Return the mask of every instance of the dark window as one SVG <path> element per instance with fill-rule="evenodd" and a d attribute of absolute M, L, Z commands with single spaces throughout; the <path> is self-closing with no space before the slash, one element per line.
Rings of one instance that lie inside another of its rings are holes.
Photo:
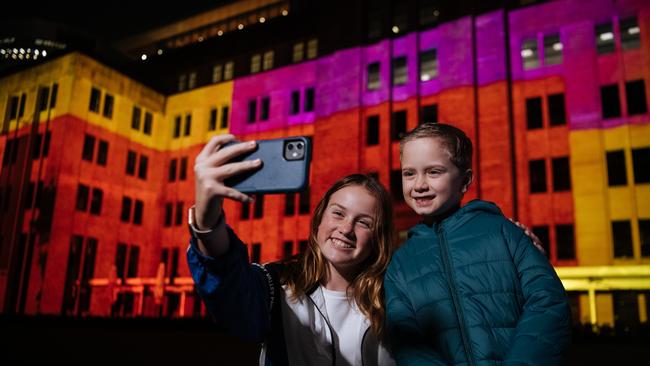
<path fill-rule="evenodd" d="M 141 179 L 146 179 L 147 177 L 148 163 L 148 157 L 144 155 L 140 155 L 140 158 L 138 172 L 138 177 Z"/>
<path fill-rule="evenodd" d="M 613 244 L 614 246 L 614 258 L 632 258 L 633 256 L 632 236 L 631 231 L 631 225 L 629 220 L 622 220 L 618 221 L 612 221 Z"/>
<path fill-rule="evenodd" d="M 300 254 L 304 254 L 307 248 L 308 242 L 307 240 L 300 240 L 298 244 L 299 248 L 299 252 Z"/>
<path fill-rule="evenodd" d="M 623 150 L 617 150 L 615 151 L 610 151 L 606 153 L 607 166 L 608 176 L 608 180 L 609 186 L 614 186 L 627 185 L 627 180 L 625 160 L 625 154 Z"/>
<path fill-rule="evenodd" d="M 78 184 L 77 194 L 76 199 L 76 210 L 81 211 L 86 211 L 88 207 L 89 190 L 88 186 L 82 184 Z"/>
<path fill-rule="evenodd" d="M 168 178 L 170 182 L 174 182 L 176 179 L 177 163 L 177 159 L 172 159 L 170 162 L 169 169 L 169 173 Z"/>
<path fill-rule="evenodd" d="M 565 98 L 563 92 L 558 94 L 553 94 L 548 96 L 547 100 L 548 104 L 549 120 L 551 126 L 563 125 L 567 124 L 566 123 Z"/>
<path fill-rule="evenodd" d="M 127 277 L 132 278 L 137 277 L 138 272 L 138 268 L 140 249 L 138 246 L 132 245 L 134 246 L 130 246 L 129 257 L 128 264 Z"/>
<path fill-rule="evenodd" d="M 141 113 L 141 109 L 139 107 L 135 106 L 133 107 L 132 116 L 132 123 L 131 127 L 135 130 L 139 130 L 140 128 Z"/>
<path fill-rule="evenodd" d="M 109 94 L 105 94 L 104 103 L 103 116 L 107 118 L 112 118 L 113 110 L 114 98 L 113 96 Z"/>
<path fill-rule="evenodd" d="M 432 104 L 430 105 L 426 105 L 421 107 L 421 118 L 419 122 L 422 123 L 437 123 L 438 121 L 438 105 L 436 104 Z"/>
<path fill-rule="evenodd" d="M 550 255 L 549 244 L 550 242 L 549 227 L 545 225 L 543 226 L 533 226 L 532 230 L 535 235 L 539 238 L 546 255 L 548 258 Z"/>
<path fill-rule="evenodd" d="M 571 181 L 569 159 L 568 157 L 562 157 L 558 158 L 552 158 L 553 184 L 553 190 L 557 192 L 558 191 L 566 191 L 571 189 Z"/>
<path fill-rule="evenodd" d="M 169 202 L 165 204 L 165 217 L 164 226 L 166 227 L 170 227 L 172 224 L 173 207 L 173 203 Z"/>
<path fill-rule="evenodd" d="M 118 243 L 116 253 L 115 259 L 116 273 L 118 278 L 125 278 L 125 270 L 127 258 L 127 245 L 123 243 Z"/>
<path fill-rule="evenodd" d="M 597 53 L 602 54 L 611 53 L 615 51 L 615 45 L 614 38 L 613 27 L 611 22 L 607 22 L 596 25 L 595 29 Z"/>
<path fill-rule="evenodd" d="M 150 112 L 145 112 L 144 117 L 144 123 L 143 132 L 147 135 L 151 135 L 152 129 L 153 116 L 152 115 Z"/>
<path fill-rule="evenodd" d="M 601 86 L 601 104 L 602 116 L 604 119 L 609 118 L 615 118 L 621 116 L 621 112 L 620 101 L 617 84 L 612 84 L 610 85 Z"/>
<path fill-rule="evenodd" d="M 380 68 L 380 62 L 375 62 L 367 65 L 367 90 L 377 90 L 381 87 Z"/>
<path fill-rule="evenodd" d="M 133 216 L 133 223 L 137 225 L 141 225 L 142 223 L 143 206 L 143 202 L 140 200 L 135 200 L 135 204 Z"/>
<path fill-rule="evenodd" d="M 556 225 L 556 240 L 557 260 L 570 260 L 575 259 L 574 231 L 574 226 L 571 224 L 563 224 L 559 225 Z"/>
<path fill-rule="evenodd" d="M 175 225 L 178 226 L 182 225 L 183 221 L 184 207 L 184 202 L 178 202 L 177 201 L 176 206 Z"/>
<path fill-rule="evenodd" d="M 291 216 L 295 214 L 295 194 L 293 193 L 286 193 L 285 196 L 285 202 L 284 215 L 287 216 Z"/>
<path fill-rule="evenodd" d="M 617 334 L 622 334 L 632 326 L 638 326 L 640 322 L 638 298 L 638 291 L 612 291 L 613 299 L 614 321 L 614 327 L 621 332 Z"/>
<path fill-rule="evenodd" d="M 184 157 L 180 159 L 180 165 L 179 176 L 179 180 L 186 180 L 187 174 L 187 161 L 188 163 L 187 157 Z"/>
<path fill-rule="evenodd" d="M 108 142 L 104 140 L 99 140 L 98 152 L 97 157 L 97 162 L 99 165 L 106 166 L 107 162 L 108 146 Z"/>
<path fill-rule="evenodd" d="M 242 207 L 240 215 L 240 219 L 243 220 L 248 220 L 250 217 L 250 203 L 246 202 L 242 202 L 241 207 Z"/>
<path fill-rule="evenodd" d="M 401 170 L 392 170 L 390 176 L 390 188 L 393 199 L 398 202 L 403 201 L 402 182 L 402 177 Z"/>
<path fill-rule="evenodd" d="M 293 115 L 300 113 L 300 91 L 297 91 L 297 90 L 292 92 L 291 99 L 291 105 L 290 114 Z"/>
<path fill-rule="evenodd" d="M 212 131 L 216 129 L 218 109 L 214 108 L 210 110 L 210 115 L 209 120 L 208 131 Z"/>
<path fill-rule="evenodd" d="M 178 138 L 180 136 L 181 124 L 181 116 L 176 116 L 175 118 L 173 136 L 174 138 Z"/>
<path fill-rule="evenodd" d="M 379 145 L 379 115 L 374 115 L 367 118 L 367 146 Z"/>
<path fill-rule="evenodd" d="M 137 155 L 135 152 L 129 150 L 127 153 L 126 172 L 127 175 L 135 175 L 135 171 Z"/>
<path fill-rule="evenodd" d="M 257 100 L 254 99 L 249 101 L 248 106 L 248 116 L 247 121 L 248 123 L 252 123 L 256 121 L 257 119 L 256 115 L 257 111 Z"/>
<path fill-rule="evenodd" d="M 18 112 L 18 100 L 19 100 L 17 96 L 12 96 L 11 98 L 8 106 L 9 110 L 9 119 L 12 120 L 17 118 Z"/>
<path fill-rule="evenodd" d="M 307 88 L 305 91 L 304 111 L 306 112 L 310 112 L 314 111 L 314 100 L 315 102 L 314 88 Z"/>
<path fill-rule="evenodd" d="M 82 151 L 82 160 L 91 161 L 92 163 L 94 153 L 95 139 L 93 136 L 86 134 L 84 138 L 84 143 Z"/>
<path fill-rule="evenodd" d="M 265 121 L 269 119 L 270 107 L 270 98 L 268 97 L 263 97 L 261 101 L 260 120 Z"/>
<path fill-rule="evenodd" d="M 90 207 L 90 213 L 96 215 L 100 215 L 101 213 L 102 202 L 103 196 L 103 192 L 102 190 L 97 188 L 93 188 L 92 191 L 92 197 Z"/>
<path fill-rule="evenodd" d="M 526 70 L 533 69 L 539 67 L 540 63 L 537 41 L 534 37 L 530 39 L 525 39 L 522 44 L 521 49 L 521 53 L 523 64 L 523 69 Z"/>
<path fill-rule="evenodd" d="M 538 129 L 543 127 L 542 101 L 543 100 L 539 97 L 526 98 L 526 109 L 527 127 L 529 130 L 534 129 Z"/>
<path fill-rule="evenodd" d="M 44 144 L 42 151 L 42 155 L 43 157 L 47 157 L 49 153 L 49 149 L 51 137 L 51 132 L 49 131 L 47 131 L 45 135 Z"/>
<path fill-rule="evenodd" d="M 283 257 L 284 259 L 288 259 L 292 256 L 293 252 L 293 242 L 291 241 L 285 241 L 283 244 Z"/>
<path fill-rule="evenodd" d="M 187 114 L 185 118 L 184 135 L 185 136 L 189 136 L 191 131 L 191 126 L 192 118 L 191 114 Z"/>
<path fill-rule="evenodd" d="M 123 222 L 129 222 L 131 217 L 132 201 L 132 199 L 128 197 L 124 196 L 122 201 L 122 205 L 120 219 Z"/>
<path fill-rule="evenodd" d="M 259 263 L 261 259 L 261 244 L 259 243 L 254 243 L 253 245 L 252 243 L 252 248 L 251 261 L 254 263 Z"/>
<path fill-rule="evenodd" d="M 634 180 L 636 184 L 643 183 L 650 183 L 650 148 L 640 148 L 638 149 L 632 149 L 632 160 L 633 164 Z"/>
<path fill-rule="evenodd" d="M 263 216 L 264 200 L 264 196 L 260 194 L 259 194 L 255 196 L 254 206 L 254 210 L 253 217 L 256 218 L 260 218 Z"/>
<path fill-rule="evenodd" d="M 392 79 L 393 85 L 405 85 L 408 81 L 408 76 L 407 59 L 404 55 L 393 59 L 392 67 L 393 67 L 392 71 L 393 75 Z"/>
<path fill-rule="evenodd" d="M 49 102 L 49 87 L 43 87 L 39 88 L 38 112 L 47 110 Z"/>
<path fill-rule="evenodd" d="M 563 56 L 562 55 L 562 45 L 559 34 L 554 34 L 550 35 L 545 35 L 543 40 L 544 44 L 544 61 L 545 65 L 554 65 L 562 63 Z"/>
<path fill-rule="evenodd" d="M 398 141 L 407 131 L 407 112 L 408 111 L 404 110 L 393 112 L 392 124 L 391 129 L 392 141 Z"/>
<path fill-rule="evenodd" d="M 647 113 L 647 106 L 645 90 L 645 85 L 644 80 L 635 80 L 626 82 L 626 98 L 628 113 L 628 115 L 632 115 L 643 114 Z"/>
<path fill-rule="evenodd" d="M 221 121 L 220 128 L 222 128 L 223 129 L 228 127 L 229 112 L 229 108 L 228 106 L 224 106 L 223 108 L 222 106 Z"/>
<path fill-rule="evenodd" d="M 625 50 L 640 48 L 640 29 L 636 17 L 628 17 L 630 18 L 621 19 L 620 22 L 621 44 L 622 48 Z"/>
<path fill-rule="evenodd" d="M 650 219 L 639 219 L 638 223 L 639 227 L 640 246 L 641 250 L 641 257 L 650 257 Z M 649 302 L 650 298 L 646 298 Z"/>
<path fill-rule="evenodd" d="M 542 158 L 542 160 L 531 160 L 529 163 L 530 185 L 530 192 L 534 193 L 547 192 L 546 177 L 545 162 Z"/>
<path fill-rule="evenodd" d="M 100 104 L 101 93 L 99 89 L 93 88 L 92 87 L 91 92 L 89 106 L 89 110 L 97 113 L 99 112 Z"/>
<path fill-rule="evenodd" d="M 32 148 L 32 159 L 36 159 L 40 156 L 41 152 L 41 146 L 43 141 L 43 135 L 39 132 L 34 140 L 34 144 Z"/>
<path fill-rule="evenodd" d="M 52 86 L 52 88 L 50 98 L 50 103 L 49 101 L 50 106 L 48 107 L 53 108 L 55 108 L 58 94 L 58 84 L 56 83 L 55 82 Z"/>
<path fill-rule="evenodd" d="M 299 214 L 309 214 L 310 212 L 310 190 L 309 188 L 305 188 L 304 190 L 299 193 Z"/>

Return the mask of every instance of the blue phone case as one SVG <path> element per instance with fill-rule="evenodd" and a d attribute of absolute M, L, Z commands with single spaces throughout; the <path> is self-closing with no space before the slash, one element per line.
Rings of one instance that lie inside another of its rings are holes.
<path fill-rule="evenodd" d="M 281 193 L 298 192 L 304 190 L 308 183 L 311 154 L 311 138 L 301 136 L 257 141 L 257 149 L 249 154 L 244 154 L 232 160 L 232 162 L 261 158 L 263 167 L 255 171 L 249 172 L 226 179 L 225 184 L 244 193 Z"/>

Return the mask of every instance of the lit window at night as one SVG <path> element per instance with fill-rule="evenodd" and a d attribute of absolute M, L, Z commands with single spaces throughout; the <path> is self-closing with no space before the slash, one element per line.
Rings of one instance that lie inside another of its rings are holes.
<path fill-rule="evenodd" d="M 631 18 L 620 19 L 621 46 L 624 50 L 635 49 L 640 48 L 640 29 L 636 17 L 629 17 Z"/>
<path fill-rule="evenodd" d="M 250 70 L 251 73 L 256 73 L 260 71 L 261 69 L 261 56 L 260 54 L 256 54 L 251 57 L 251 61 Z"/>
<path fill-rule="evenodd" d="M 317 57 L 318 53 L 318 40 L 316 39 L 312 39 L 308 41 L 307 46 L 307 59 L 313 59 Z"/>
<path fill-rule="evenodd" d="M 273 68 L 274 62 L 274 51 L 269 51 L 264 53 L 263 70 L 269 70 Z"/>
<path fill-rule="evenodd" d="M 393 59 L 393 85 L 405 85 L 408 81 L 408 77 L 407 58 L 404 56 Z"/>
<path fill-rule="evenodd" d="M 431 49 L 420 53 L 420 80 L 424 82 L 428 81 L 438 76 L 438 70 L 437 49 Z"/>
<path fill-rule="evenodd" d="M 562 52 L 563 48 L 563 44 L 561 43 L 559 34 L 553 34 L 544 36 L 544 65 L 554 65 L 561 64 L 563 60 L 563 56 Z"/>
<path fill-rule="evenodd" d="M 296 63 L 302 61 L 304 57 L 304 43 L 300 42 L 301 43 L 296 43 L 293 47 L 293 51 L 292 62 Z"/>
<path fill-rule="evenodd" d="M 521 50 L 521 54 L 523 65 L 524 70 L 534 69 L 540 66 L 538 51 L 537 40 L 535 39 L 526 39 L 522 44 Z"/>
<path fill-rule="evenodd" d="M 367 90 L 377 90 L 381 87 L 380 68 L 380 62 L 375 62 L 367 65 Z"/>
<path fill-rule="evenodd" d="M 596 25 L 595 29 L 596 37 L 596 45 L 598 54 L 605 54 L 614 52 L 615 48 L 615 43 L 612 22 L 602 23 L 603 24 Z"/>

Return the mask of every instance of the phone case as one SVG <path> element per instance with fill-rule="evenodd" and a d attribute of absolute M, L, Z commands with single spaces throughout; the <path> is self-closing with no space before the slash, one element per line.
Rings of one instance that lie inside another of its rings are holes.
<path fill-rule="evenodd" d="M 308 183 L 311 154 L 311 138 L 301 136 L 267 140 L 259 140 L 257 149 L 251 153 L 240 156 L 232 160 L 232 162 L 261 158 L 263 166 L 258 170 L 246 173 L 226 179 L 225 184 L 244 193 L 284 193 L 303 191 Z M 298 149 L 301 143 L 303 148 Z"/>

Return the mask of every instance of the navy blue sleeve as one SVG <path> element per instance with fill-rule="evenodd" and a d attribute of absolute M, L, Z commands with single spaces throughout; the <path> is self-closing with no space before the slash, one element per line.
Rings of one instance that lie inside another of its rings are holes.
<path fill-rule="evenodd" d="M 217 257 L 204 256 L 197 247 L 196 239 L 191 238 L 187 253 L 187 260 L 191 274 L 198 292 L 209 311 L 225 329 L 229 333 L 251 342 L 263 342 L 270 329 L 270 285 L 264 271 L 256 265 L 249 264 L 246 246 L 241 241 L 228 226 L 230 245 L 227 252 Z"/>

